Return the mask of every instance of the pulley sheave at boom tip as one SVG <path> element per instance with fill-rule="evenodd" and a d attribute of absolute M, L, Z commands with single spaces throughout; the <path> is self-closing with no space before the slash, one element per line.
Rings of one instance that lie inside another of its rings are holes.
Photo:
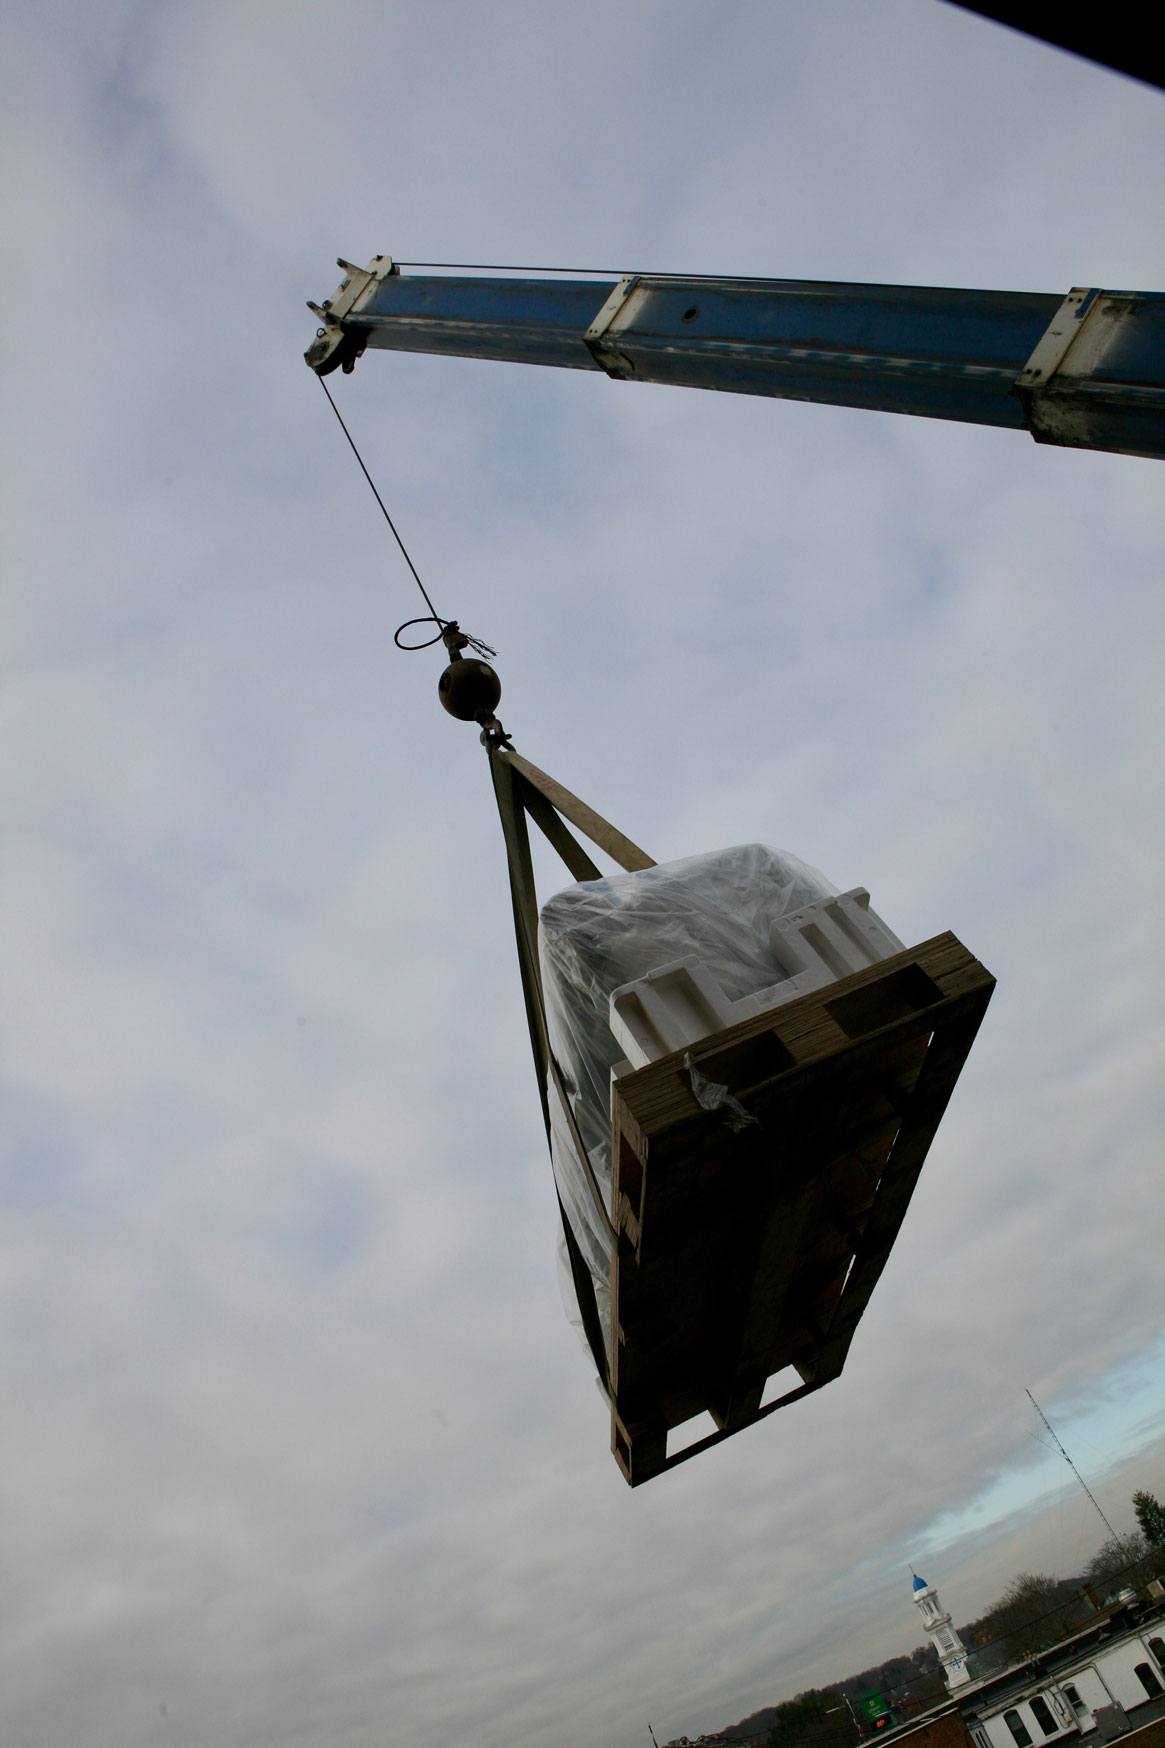
<path fill-rule="evenodd" d="M 1029 431 L 1038 442 L 1165 458 L 1165 294 L 1078 288 L 1062 294 L 630 273 L 619 279 L 499 277 L 487 273 L 404 276 L 389 256 L 375 256 L 365 270 L 340 259 L 345 278 L 329 300 L 308 304 L 321 323 L 305 361 L 320 375 L 351 370 L 367 347 L 604 371 L 612 377 L 911 414 Z"/>

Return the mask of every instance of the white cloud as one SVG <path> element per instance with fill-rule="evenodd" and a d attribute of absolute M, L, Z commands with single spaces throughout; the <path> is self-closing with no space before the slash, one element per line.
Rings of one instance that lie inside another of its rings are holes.
<path fill-rule="evenodd" d="M 557 1301 L 554 1204 L 524 1036 L 497 829 L 480 749 L 435 707 L 436 658 L 396 656 L 390 634 L 418 600 L 300 357 L 338 253 L 553 261 L 1029 287 L 1162 284 L 1155 95 L 922 0 L 777 9 L 622 8 L 360 6 L 315 15 L 269 6 L 55 8 L 9 26 L 6 200 L 23 297 L 10 317 L 6 817 L 5 1233 L 0 1250 L 8 1329 L 4 1471 L 15 1509 L 4 1676 L 13 1744 L 263 1743 L 626 1742 L 720 1723 L 860 1663 L 918 1638 L 891 1577 L 928 1525 L 1024 1463 L 1023 1384 L 1048 1404 L 1101 1402 L 1119 1370 L 1158 1341 L 1159 983 L 1161 500 L 1152 463 L 1037 449 L 1026 437 L 785 404 L 612 385 L 599 377 L 371 354 L 336 391 L 438 604 L 501 646 L 505 718 L 524 748 L 661 856 L 766 837 L 871 890 L 884 915 L 915 939 L 952 925 L 1000 976 L 1000 989 L 841 1382 L 632 1495 L 609 1459 L 604 1411 Z M 968 1560 L 958 1613 L 973 1614 L 1044 1532 L 1024 1521 Z"/>

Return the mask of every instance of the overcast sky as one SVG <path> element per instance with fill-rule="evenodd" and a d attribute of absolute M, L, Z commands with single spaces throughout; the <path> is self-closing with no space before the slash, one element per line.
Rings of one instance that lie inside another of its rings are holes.
<path fill-rule="evenodd" d="M 919 1641 L 905 1565 L 914 1558 L 960 1620 L 981 1611 L 1020 1563 L 1076 1572 L 1102 1532 L 1064 1498 L 1023 1386 L 1036 1393 L 1121 1528 L 1132 1484 L 1165 1485 L 1161 1155 L 1162 482 L 1157 463 L 1039 447 L 1023 434 L 636 385 L 594 375 L 371 353 L 334 389 L 438 607 L 496 644 L 515 741 L 662 859 L 759 839 L 858 885 L 909 942 L 951 927 L 1000 978 L 993 1004 L 840 1382 L 632 1494 L 609 1456 L 607 1414 L 558 1294 L 554 1202 L 513 954 L 501 845 L 477 735 L 439 711 L 436 656 L 397 654 L 392 629 L 422 606 L 302 356 L 337 257 L 633 268 L 1034 289 L 1164 287 L 1162 96 L 932 0 L 595 3 L 49 0 L 10 10 L 0 62 L 6 263 L 3 1202 L 5 1564 L 0 1689 L 5 1748 L 379 1748 L 379 1744 L 626 1748 L 710 1728 Z"/>

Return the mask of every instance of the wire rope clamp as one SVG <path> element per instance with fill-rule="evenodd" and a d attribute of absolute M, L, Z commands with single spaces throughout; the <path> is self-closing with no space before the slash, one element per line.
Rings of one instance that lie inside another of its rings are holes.
<path fill-rule="evenodd" d="M 321 323 L 315 339 L 304 354 L 305 361 L 321 378 L 338 368 L 348 375 L 365 348 L 366 336 L 345 326 L 345 322 L 358 314 L 385 278 L 399 274 L 399 269 L 389 255 L 373 256 L 366 270 L 338 257 L 337 264 L 346 275 L 333 295 L 321 304 L 308 300 L 307 306 Z"/>

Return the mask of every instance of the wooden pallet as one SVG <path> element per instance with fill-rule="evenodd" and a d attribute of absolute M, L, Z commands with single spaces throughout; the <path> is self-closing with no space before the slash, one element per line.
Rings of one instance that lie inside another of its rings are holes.
<path fill-rule="evenodd" d="M 619 1079 L 612 1100 L 617 1243 L 613 1271 L 612 1449 L 629 1484 L 637 1485 L 836 1378 L 903 1220 L 918 1175 L 994 988 L 994 979 L 949 932 L 819 990 L 705 1038 L 690 1048 L 690 1058 L 703 1076 L 728 1088 L 757 1122 L 737 1133 L 698 1103 L 680 1051 Z M 718 1429 L 669 1457 L 668 1432 L 706 1409 Z M 799 1382 L 774 1401 L 760 1406 L 768 1378 L 791 1366 Z"/>

